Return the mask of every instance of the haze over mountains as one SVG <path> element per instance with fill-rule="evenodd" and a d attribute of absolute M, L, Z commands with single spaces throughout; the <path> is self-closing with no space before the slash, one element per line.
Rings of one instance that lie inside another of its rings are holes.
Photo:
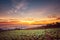
<path fill-rule="evenodd" d="M 17 29 L 15 30 L 27 29 L 40 29 L 53 28 L 60 28 L 60 23 L 56 22 L 56 23 L 49 24 L 41 25 L 30 25 L 18 24 L 0 24 L 0 30 L 14 30 Z"/>

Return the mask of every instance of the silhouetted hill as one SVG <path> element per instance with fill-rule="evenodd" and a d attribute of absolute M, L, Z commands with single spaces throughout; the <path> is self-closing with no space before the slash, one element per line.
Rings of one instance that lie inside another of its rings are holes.
<path fill-rule="evenodd" d="M 43 29 L 54 28 L 60 28 L 60 23 L 59 22 L 55 22 L 57 23 L 48 24 L 45 26 L 38 27 L 32 28 L 28 28 L 31 29 Z"/>
<path fill-rule="evenodd" d="M 60 28 L 60 23 L 59 22 L 55 22 L 57 23 L 47 24 L 48 25 L 44 27 L 46 28 Z"/>

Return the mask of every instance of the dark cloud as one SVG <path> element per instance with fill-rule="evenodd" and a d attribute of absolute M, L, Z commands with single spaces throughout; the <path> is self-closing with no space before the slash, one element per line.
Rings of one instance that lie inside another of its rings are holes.
<path fill-rule="evenodd" d="M 60 17 L 56 19 L 56 20 L 60 20 Z"/>

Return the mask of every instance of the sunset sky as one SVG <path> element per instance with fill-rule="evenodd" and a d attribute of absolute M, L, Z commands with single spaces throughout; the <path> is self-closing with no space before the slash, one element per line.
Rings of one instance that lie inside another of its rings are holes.
<path fill-rule="evenodd" d="M 55 22 L 60 22 L 60 0 L 0 0 L 0 22 L 6 22 L 19 23 L 26 24 L 24 23 L 29 24 L 45 24 Z"/>

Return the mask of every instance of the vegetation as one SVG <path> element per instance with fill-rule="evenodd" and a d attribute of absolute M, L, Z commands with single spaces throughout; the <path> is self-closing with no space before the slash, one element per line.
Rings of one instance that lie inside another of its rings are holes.
<path fill-rule="evenodd" d="M 60 28 L 53 28 L 51 29 L 45 29 L 33 30 L 16 30 L 4 31 L 0 32 L 0 40 L 60 40 Z"/>

